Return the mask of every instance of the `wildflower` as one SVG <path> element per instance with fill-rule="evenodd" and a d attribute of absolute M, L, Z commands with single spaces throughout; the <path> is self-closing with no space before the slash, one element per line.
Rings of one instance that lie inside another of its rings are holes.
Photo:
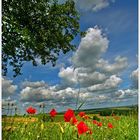
<path fill-rule="evenodd" d="M 80 112 L 78 115 L 81 117 L 85 116 L 85 112 Z"/>
<path fill-rule="evenodd" d="M 82 117 L 84 117 L 84 119 L 89 119 L 89 116 L 86 115 Z"/>
<path fill-rule="evenodd" d="M 75 116 L 74 113 L 74 111 L 70 109 L 69 109 L 65 112 L 64 117 L 65 122 L 70 122 L 71 118 Z"/>
<path fill-rule="evenodd" d="M 38 111 L 34 108 L 32 107 L 30 107 L 26 109 L 26 112 L 29 114 L 34 114 Z"/>
<path fill-rule="evenodd" d="M 89 130 L 89 134 L 92 134 L 92 132 L 90 128 Z"/>
<path fill-rule="evenodd" d="M 82 121 L 77 125 L 78 133 L 80 135 L 84 133 L 89 132 L 91 134 L 93 133 L 91 131 L 86 124 Z"/>
<path fill-rule="evenodd" d="M 97 126 L 101 127 L 102 126 L 102 122 L 98 122 L 97 125 Z"/>
<path fill-rule="evenodd" d="M 41 126 L 41 130 L 45 129 L 44 128 L 44 124 L 42 122 Z"/>
<path fill-rule="evenodd" d="M 97 125 L 98 123 L 98 121 L 97 120 L 93 120 L 93 123 Z"/>
<path fill-rule="evenodd" d="M 50 112 L 50 116 L 52 117 L 56 117 L 55 116 L 57 113 L 55 109 L 52 109 Z"/>
<path fill-rule="evenodd" d="M 71 120 L 71 124 L 74 125 L 79 121 L 75 118 L 77 117 L 72 117 Z"/>
<path fill-rule="evenodd" d="M 113 126 L 111 123 L 110 123 L 108 123 L 108 128 L 111 128 L 112 130 Z"/>
<path fill-rule="evenodd" d="M 64 133 L 64 131 L 63 127 L 59 124 L 61 132 Z"/>

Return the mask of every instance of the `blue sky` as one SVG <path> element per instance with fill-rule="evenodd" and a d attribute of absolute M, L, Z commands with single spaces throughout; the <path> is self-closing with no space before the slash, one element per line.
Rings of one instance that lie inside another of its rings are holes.
<path fill-rule="evenodd" d="M 46 111 L 49 111 L 53 106 L 59 111 L 65 110 L 70 107 L 75 109 L 75 104 L 77 96 L 79 83 L 76 81 L 80 81 L 80 95 L 79 102 L 86 101 L 82 108 L 90 108 L 105 107 L 120 105 L 126 105 L 137 104 L 137 97 L 138 92 L 137 88 L 138 80 L 138 64 L 137 60 L 138 50 L 138 0 L 86 0 L 75 0 L 76 6 L 80 14 L 80 27 L 81 31 L 85 31 L 86 35 L 82 39 L 78 36 L 71 42 L 77 45 L 77 50 L 74 52 L 70 52 L 65 55 L 61 54 L 55 68 L 48 64 L 44 66 L 40 65 L 38 67 L 34 67 L 29 63 L 24 64 L 22 70 L 23 74 L 15 78 L 12 77 L 12 72 L 10 69 L 7 76 L 3 78 L 2 84 L 3 90 L 2 97 L 3 101 L 3 105 L 5 105 L 9 102 L 14 102 L 16 106 L 18 106 L 20 113 L 24 113 L 25 108 L 31 105 L 38 108 L 39 104 L 46 103 Z"/>

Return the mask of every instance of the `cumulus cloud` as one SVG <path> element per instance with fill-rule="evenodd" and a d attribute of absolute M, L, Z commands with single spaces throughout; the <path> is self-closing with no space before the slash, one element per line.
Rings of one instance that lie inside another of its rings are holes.
<path fill-rule="evenodd" d="M 65 84 L 67 87 L 67 85 L 71 86 L 76 84 L 79 82 L 82 87 L 89 87 L 90 91 L 93 87 L 95 88 L 96 86 L 96 89 L 101 90 L 98 88 L 104 89 L 107 83 L 110 76 L 115 77 L 112 75 L 117 75 L 124 70 L 128 66 L 128 62 L 126 57 L 117 56 L 114 60 L 114 63 L 109 63 L 109 61 L 103 59 L 102 56 L 107 50 L 109 43 L 109 41 L 105 35 L 104 36 L 102 30 L 96 26 L 93 28 L 89 28 L 86 33 L 85 37 L 82 38 L 78 48 L 74 55 L 73 54 L 72 60 L 73 66 L 65 67 L 67 68 L 62 68 L 59 73 L 59 76 Z M 115 89 L 117 85 L 121 83 L 120 81 L 119 83 L 114 85 L 114 87 Z M 109 86 L 105 88 L 109 89 Z"/>
<path fill-rule="evenodd" d="M 82 87 L 92 86 L 90 85 L 101 83 L 105 81 L 108 77 L 103 73 L 101 73 L 97 71 L 89 71 L 89 69 L 86 69 L 82 67 L 83 68 L 78 68 L 74 69 L 73 67 L 68 67 L 66 68 L 62 68 L 59 73 L 60 74 L 58 74 L 62 81 L 61 86 L 59 86 L 60 89 L 60 87 L 62 88 L 71 87 L 75 86 L 80 83 L 81 86 L 82 84 Z"/>
<path fill-rule="evenodd" d="M 103 9 L 107 7 L 112 3 L 116 1 L 114 0 L 76 0 L 77 7 L 83 10 L 88 11 L 90 10 L 96 12 Z"/>
<path fill-rule="evenodd" d="M 138 88 L 138 68 L 135 70 L 134 70 L 130 76 L 132 78 L 133 86 L 136 88 Z"/>
<path fill-rule="evenodd" d="M 116 88 L 122 81 L 120 78 L 115 75 L 111 75 L 113 76 L 109 76 L 111 77 L 104 82 L 104 83 L 91 86 L 92 87 L 88 87 L 89 92 L 90 91 L 94 91 L 105 90 Z"/>
<path fill-rule="evenodd" d="M 79 83 L 84 87 L 91 86 L 89 85 L 97 84 L 103 82 L 107 79 L 106 75 L 103 73 L 102 73 L 95 71 L 89 71 L 89 69 L 82 68 L 78 68 L 74 69 L 73 67 L 68 67 L 66 68 L 62 68 L 59 73 L 60 74 L 58 74 L 61 79 L 63 83 L 64 86 L 65 84 L 65 88 L 67 86 L 71 86 L 75 85 Z"/>
<path fill-rule="evenodd" d="M 126 89 L 122 90 L 123 89 L 116 91 L 114 95 L 116 97 L 119 99 L 123 99 L 126 98 L 124 99 L 136 97 L 138 96 L 138 90 L 134 89 Z"/>
<path fill-rule="evenodd" d="M 126 57 L 117 56 L 115 59 L 113 64 L 108 64 L 110 63 L 106 60 L 102 59 L 99 60 L 96 66 L 98 68 L 99 68 L 104 72 L 111 74 L 117 73 L 124 70 L 126 67 L 127 69 L 128 63 L 128 61 Z"/>
<path fill-rule="evenodd" d="M 58 75 L 58 76 L 63 79 L 66 85 L 76 84 L 77 82 L 77 70 L 73 70 L 75 69 L 72 67 L 67 67 L 66 69 L 62 67 L 60 70 L 60 71 Z"/>
<path fill-rule="evenodd" d="M 55 86 L 45 87 L 30 87 L 26 86 L 28 87 L 24 87 L 20 93 L 20 100 L 23 102 L 37 103 L 44 102 L 48 102 L 46 103 L 51 102 L 52 104 L 61 105 L 59 104 L 68 105 L 70 104 L 71 105 L 76 103 L 76 101 L 79 89 L 69 87 L 62 89 L 58 89 L 58 87 L 57 86 L 53 87 Z M 81 89 L 80 92 L 79 98 L 82 100 L 87 99 L 85 98 L 90 98 L 91 94 L 86 91 L 87 90 Z"/>
<path fill-rule="evenodd" d="M 14 85 L 12 80 L 10 80 L 2 78 L 2 97 L 7 97 L 12 95 L 16 92 L 17 88 L 17 85 Z"/>
<path fill-rule="evenodd" d="M 94 66 L 97 62 L 99 58 L 102 54 L 102 53 L 106 52 L 106 49 L 107 51 L 109 41 L 108 40 L 104 35 L 103 37 L 102 30 L 100 29 L 96 26 L 93 28 L 89 28 L 86 33 L 85 37 L 82 38 L 79 46 L 78 49 L 74 55 L 72 59 L 73 62 L 75 67 L 89 67 Z"/>
<path fill-rule="evenodd" d="M 115 2 L 115 0 L 74 0 L 75 3 L 77 8 L 84 11 L 91 11 L 96 12 L 101 10 L 109 6 L 111 6 L 109 5 Z M 65 0 L 58 0 L 59 3 L 63 3 L 67 1 Z"/>
<path fill-rule="evenodd" d="M 27 81 L 28 80 L 24 81 L 21 85 L 22 89 L 20 93 L 20 98 L 22 101 L 31 102 L 35 101 L 40 102 L 46 100 L 47 97 L 48 99 L 49 93 L 49 88 L 48 84 L 44 81 L 37 81 L 35 82 Z M 52 87 L 53 89 L 53 86 Z"/>
<path fill-rule="evenodd" d="M 39 102 L 46 100 L 51 97 L 51 94 L 48 89 L 41 87 L 37 88 L 29 87 L 24 87 L 26 88 L 22 89 L 20 96 L 21 96 L 21 100 L 23 101 L 36 102 L 36 101 Z"/>
<path fill-rule="evenodd" d="M 107 78 L 105 74 L 95 71 L 94 72 L 86 73 L 88 72 L 82 73 L 79 72 L 78 74 L 78 78 L 81 85 L 85 86 L 89 86 L 95 84 L 101 83 L 105 81 Z"/>
<path fill-rule="evenodd" d="M 44 86 L 36 87 L 31 87 L 28 86 L 24 87 L 21 91 L 20 96 L 21 101 L 32 102 L 40 102 L 52 100 L 59 101 L 59 99 L 66 99 L 66 97 L 68 98 L 72 97 L 70 98 L 74 97 L 74 89 L 70 88 L 67 88 L 62 90 L 58 90 L 56 86 L 44 87 L 46 86 L 42 87 Z"/>
<path fill-rule="evenodd" d="M 64 89 L 58 89 L 57 86 L 43 87 L 36 87 L 38 88 L 33 87 L 29 87 L 27 86 L 21 91 L 20 96 L 21 101 L 26 104 L 27 102 L 29 106 L 30 104 L 39 106 L 40 103 L 46 103 L 46 105 L 50 108 L 55 107 L 59 109 L 60 109 L 61 106 L 64 110 L 65 109 L 69 106 L 69 107 L 73 107 L 75 108 L 77 98 L 79 90 L 79 89 L 68 87 Z M 105 81 L 105 84 L 99 85 L 100 87 L 97 86 L 97 85 L 94 87 L 92 87 L 92 91 L 85 88 L 81 88 L 79 96 L 79 101 L 85 101 L 84 107 L 86 105 L 102 104 L 109 102 L 118 101 L 120 102 L 125 100 L 129 98 L 130 99 L 133 97 L 137 97 L 138 90 L 127 89 L 123 90 L 119 90 L 115 88 L 121 81 L 122 80 L 115 75 L 114 75 Z M 109 90 L 110 88 L 110 92 Z M 93 91 L 94 89 L 94 93 Z"/>
<path fill-rule="evenodd" d="M 120 89 L 118 90 L 110 91 L 110 94 L 108 91 L 108 94 L 107 94 L 103 92 L 99 92 L 101 93 L 97 92 L 97 94 L 95 91 L 94 97 L 93 95 L 90 99 L 89 97 L 87 104 L 92 105 L 93 105 L 93 102 L 95 102 L 95 104 L 105 104 L 103 103 L 107 104 L 107 103 L 111 105 L 111 103 L 119 102 L 120 103 L 126 102 L 134 100 L 137 101 L 134 103 L 137 103 L 138 94 L 138 90 L 136 89 Z"/>
<path fill-rule="evenodd" d="M 22 87 L 27 87 L 25 86 L 32 87 L 36 87 L 34 88 L 42 87 L 47 86 L 45 87 L 49 86 L 45 83 L 46 82 L 42 80 L 42 81 L 31 82 L 26 80 L 27 81 L 22 82 Z"/>

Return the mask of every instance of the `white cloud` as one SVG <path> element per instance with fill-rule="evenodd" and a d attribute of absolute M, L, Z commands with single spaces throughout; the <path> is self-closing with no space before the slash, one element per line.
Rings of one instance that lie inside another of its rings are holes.
<path fill-rule="evenodd" d="M 87 73 L 89 72 L 85 72 L 81 73 L 83 72 L 80 73 L 79 71 L 78 76 L 79 81 L 82 86 L 89 86 L 95 84 L 101 83 L 105 81 L 107 77 L 106 78 L 105 74 L 95 71 L 93 72 L 91 72 Z"/>
<path fill-rule="evenodd" d="M 135 70 L 134 70 L 130 76 L 132 78 L 133 86 L 136 88 L 138 88 L 138 68 Z"/>
<path fill-rule="evenodd" d="M 67 67 L 66 69 L 62 67 L 60 70 L 59 74 L 58 75 L 59 77 L 63 79 L 66 85 L 76 84 L 77 82 L 77 70 L 73 70 L 75 69 L 71 67 Z"/>
<path fill-rule="evenodd" d="M 105 36 L 102 35 L 102 33 L 101 29 L 100 29 L 96 26 L 93 28 L 89 28 L 86 33 L 85 37 L 82 38 L 79 46 L 78 49 L 74 55 L 72 59 L 73 62 L 75 67 L 90 67 L 95 65 L 102 54 L 107 51 L 109 41 L 108 40 Z"/>
<path fill-rule="evenodd" d="M 131 77 L 136 80 L 138 80 L 138 69 L 137 69 L 133 71 Z"/>
<path fill-rule="evenodd" d="M 17 85 L 14 85 L 12 80 L 10 80 L 2 78 L 2 97 L 7 97 L 13 95 L 17 89 Z"/>
<path fill-rule="evenodd" d="M 93 28 L 89 28 L 86 33 L 85 37 L 82 38 L 78 48 L 74 55 L 73 54 L 72 60 L 73 66 L 70 66 L 64 69 L 64 68 L 61 69 L 59 73 L 59 76 L 62 80 L 65 87 L 70 86 L 76 85 L 79 82 L 82 87 L 91 87 L 89 88 L 90 90 L 92 86 L 93 87 L 98 89 L 99 88 L 103 89 L 103 85 L 106 86 L 106 80 L 110 78 L 111 76 L 114 77 L 113 75 L 119 75 L 128 65 L 127 58 L 125 57 L 117 56 L 114 61 L 114 63 L 110 64 L 109 61 L 103 59 L 102 56 L 107 50 L 109 42 L 109 41 L 105 35 L 104 36 L 102 30 L 96 26 Z M 120 82 L 118 84 L 113 87 L 116 88 L 115 86 L 119 86 L 118 85 Z M 107 88 L 109 89 L 109 87 L 105 87 Z M 112 84 L 109 85 L 112 86 Z"/>
<path fill-rule="evenodd" d="M 40 103 L 46 103 L 47 106 L 49 106 L 49 108 L 55 107 L 59 109 L 61 108 L 59 107 L 65 108 L 70 107 L 70 106 L 75 108 L 77 97 L 79 90 L 79 89 L 69 87 L 60 90 L 57 86 L 43 87 L 29 87 L 27 86 L 22 90 L 20 94 L 21 100 L 23 103 L 27 103 L 28 101 L 28 105 L 30 104 L 39 106 Z M 79 101 L 86 101 L 84 105 L 84 106 L 87 105 L 91 104 L 92 105 L 97 103 L 100 104 L 106 103 L 106 102 L 119 100 L 119 102 L 126 100 L 128 98 L 137 97 L 137 90 L 128 89 L 124 90 L 119 90 L 116 88 L 119 84 L 121 81 L 121 79 L 115 75 L 113 75 L 104 82 L 104 84 L 97 85 L 92 87 L 92 90 L 87 91 L 87 88 L 81 88 L 80 91 L 79 97 Z M 109 90 L 110 88 L 110 92 Z"/>
<path fill-rule="evenodd" d="M 24 101 L 34 102 L 38 101 L 38 102 L 46 100 L 49 98 L 50 98 L 51 94 L 48 89 L 41 87 L 36 88 L 32 87 L 24 87 L 26 88 L 22 89 L 20 96 L 21 96 L 21 100 Z"/>
<path fill-rule="evenodd" d="M 99 60 L 96 66 L 98 68 L 99 68 L 106 73 L 114 74 L 124 70 L 126 67 L 127 69 L 128 63 L 127 58 L 125 57 L 117 56 L 114 61 L 116 61 L 112 64 L 108 64 L 110 63 L 106 60 L 102 59 Z"/>
<path fill-rule="evenodd" d="M 109 76 L 111 77 L 104 82 L 104 83 L 91 86 L 92 87 L 88 87 L 89 92 L 90 91 L 94 91 L 105 90 L 116 88 L 122 81 L 120 78 L 115 75 L 111 75 L 113 76 Z"/>
<path fill-rule="evenodd" d="M 119 90 L 114 94 L 119 98 L 123 98 L 125 95 L 125 91 L 123 90 Z"/>
<path fill-rule="evenodd" d="M 65 68 L 61 68 L 60 73 L 59 71 L 59 76 L 61 79 L 63 83 L 64 86 L 65 84 L 65 87 L 72 86 L 73 86 L 79 83 L 83 86 L 86 87 L 84 86 L 89 86 L 95 84 L 100 83 L 105 81 L 107 77 L 106 78 L 105 74 L 95 71 L 92 72 L 91 70 L 89 73 L 88 69 L 83 68 L 81 67 L 82 68 L 77 68 L 75 69 L 71 67 L 67 67 L 65 70 Z"/>
<path fill-rule="evenodd" d="M 126 98 L 124 99 L 136 97 L 138 96 L 138 90 L 134 89 L 126 89 L 122 90 L 119 90 L 115 92 L 114 96 L 115 96 L 119 99 L 123 99 Z"/>
<path fill-rule="evenodd" d="M 77 7 L 81 9 L 86 11 L 91 10 L 95 12 L 96 12 L 105 8 L 109 6 L 110 4 L 115 2 L 115 0 L 76 0 Z"/>
<path fill-rule="evenodd" d="M 76 102 L 78 91 L 79 90 L 74 88 L 68 87 L 60 90 L 57 86 L 53 87 L 55 86 L 45 87 L 30 87 L 26 86 L 28 87 L 24 87 L 20 93 L 20 100 L 24 102 L 36 102 L 38 103 L 43 102 L 47 102 L 51 101 L 54 104 L 61 104 L 63 101 L 63 103 L 65 102 L 68 106 L 68 102 L 70 104 L 74 103 L 75 104 Z M 84 99 L 89 97 L 90 94 L 82 89 L 81 88 L 80 95 L 80 99 Z"/>
<path fill-rule="evenodd" d="M 103 60 L 105 59 L 101 58 L 103 54 L 107 51 L 109 43 L 109 41 L 105 35 L 104 37 L 102 30 L 96 26 L 93 28 L 89 28 L 86 33 L 85 37 L 82 38 L 78 48 L 74 55 L 73 54 L 72 61 L 75 68 L 79 68 L 78 71 L 79 73 L 82 69 L 82 73 L 86 71 L 88 73 L 95 72 L 95 70 L 100 70 L 100 72 L 107 73 L 111 75 L 113 74 L 117 74 L 125 69 L 128 65 L 128 61 L 126 57 L 118 56 L 114 59 L 114 63 L 110 64 L 108 60 Z"/>
<path fill-rule="evenodd" d="M 27 87 L 23 88 L 20 94 L 20 97 L 21 101 L 32 102 L 40 102 L 47 101 L 51 100 L 56 102 L 57 101 L 58 101 L 67 97 L 70 98 L 70 97 L 74 97 L 75 93 L 74 95 L 74 90 L 72 88 L 68 88 L 61 90 L 57 90 L 57 87 L 52 86 L 51 88 L 51 86 L 49 87 L 42 86 L 38 87 L 31 87 L 25 86 Z"/>
<path fill-rule="evenodd" d="M 32 87 L 37 87 L 35 88 L 40 87 L 49 86 L 45 83 L 46 82 L 42 80 L 42 81 L 31 82 L 26 80 L 26 82 L 25 80 L 22 84 L 22 87 L 27 87 L 25 86 Z"/>

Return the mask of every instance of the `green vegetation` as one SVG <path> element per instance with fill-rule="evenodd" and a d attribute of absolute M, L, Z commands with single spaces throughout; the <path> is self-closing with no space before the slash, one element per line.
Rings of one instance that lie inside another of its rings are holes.
<path fill-rule="evenodd" d="M 28 61 L 32 62 L 33 66 L 37 66 L 37 60 L 40 60 L 43 65 L 47 63 L 51 62 L 54 67 L 60 53 L 66 53 L 70 51 L 70 50 L 74 50 L 76 46 L 73 44 L 71 42 L 79 32 L 79 16 L 77 11 L 75 7 L 75 4 L 73 0 L 69 0 L 62 4 L 61 4 L 56 0 L 25 0 L 3 0 L 2 3 L 2 65 L 3 75 L 6 76 L 9 64 L 13 69 L 14 73 L 14 77 L 21 74 L 21 69 L 24 63 Z"/>
<path fill-rule="evenodd" d="M 86 119 L 82 118 L 78 115 L 76 115 L 78 122 L 82 121 L 91 129 L 92 133 L 93 134 L 86 133 L 79 135 L 78 136 L 78 131 L 76 125 L 74 125 L 69 122 L 64 122 L 63 114 L 57 114 L 53 119 L 48 115 L 42 114 L 38 115 L 34 115 L 22 117 L 4 117 L 2 123 L 2 139 L 5 140 L 58 140 L 138 140 L 138 125 L 137 108 L 133 108 L 127 115 L 123 115 L 123 114 L 119 115 L 113 114 L 109 116 L 102 116 L 98 114 L 88 113 L 85 114 L 90 118 Z M 101 127 L 93 123 L 93 120 L 96 120 L 102 123 Z M 112 124 L 113 128 L 108 128 L 108 123 Z M 123 110 L 125 109 L 127 113 L 127 108 L 123 108 Z M 45 115 L 45 118 L 43 118 L 44 116 Z M 100 114 L 102 113 L 101 111 Z"/>

